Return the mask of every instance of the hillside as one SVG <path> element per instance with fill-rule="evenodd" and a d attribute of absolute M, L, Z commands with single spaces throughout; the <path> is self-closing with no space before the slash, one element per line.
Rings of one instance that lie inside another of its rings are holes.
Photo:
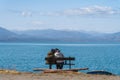
<path fill-rule="evenodd" d="M 113 34 L 109 33 L 110 34 L 106 33 L 91 32 L 79 31 L 72 31 L 58 30 L 47 29 L 45 30 L 34 30 L 22 31 L 16 32 L 23 35 L 25 35 L 30 36 L 36 38 L 43 38 L 47 40 L 47 39 L 51 41 L 55 41 L 70 42 L 119 42 L 120 40 L 120 35 L 119 37 L 120 33 L 119 32 L 117 33 L 111 33 Z"/>
<path fill-rule="evenodd" d="M 12 40 L 16 38 L 17 34 L 4 28 L 0 27 L 0 41 L 7 41 Z"/>
<path fill-rule="evenodd" d="M 1 27 L 0 28 L 0 41 L 3 42 L 3 41 L 14 42 L 14 41 L 17 42 L 120 42 L 120 32 L 116 33 L 107 34 L 107 33 L 90 32 L 80 31 L 73 31 L 57 30 L 48 29 L 44 30 L 35 30 L 19 31 L 10 31 Z"/>

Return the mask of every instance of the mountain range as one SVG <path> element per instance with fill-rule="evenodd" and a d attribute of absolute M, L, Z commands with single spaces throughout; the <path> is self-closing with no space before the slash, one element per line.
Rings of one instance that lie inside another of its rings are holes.
<path fill-rule="evenodd" d="M 4 28 L 0 27 L 0 42 L 120 42 L 120 32 L 114 33 L 105 33 L 91 32 L 81 31 L 77 31 L 61 30 L 46 29 L 44 30 L 34 30 L 18 31 L 11 31 Z"/>

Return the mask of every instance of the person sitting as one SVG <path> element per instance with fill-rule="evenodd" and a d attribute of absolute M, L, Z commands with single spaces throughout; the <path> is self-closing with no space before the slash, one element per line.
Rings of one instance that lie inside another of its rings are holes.
<path fill-rule="evenodd" d="M 57 60 L 56 63 L 56 69 L 62 69 L 63 68 L 64 60 Z M 63 58 L 64 56 L 60 51 L 59 49 L 54 49 L 56 50 L 55 54 L 54 54 L 56 58 Z"/>
<path fill-rule="evenodd" d="M 48 52 L 47 57 L 50 58 L 55 58 L 54 53 L 55 53 L 55 49 L 51 49 L 51 50 L 52 51 Z M 50 69 L 52 69 L 52 64 L 56 63 L 57 62 L 53 59 L 54 60 L 50 59 L 45 62 L 48 64 L 50 64 Z"/>

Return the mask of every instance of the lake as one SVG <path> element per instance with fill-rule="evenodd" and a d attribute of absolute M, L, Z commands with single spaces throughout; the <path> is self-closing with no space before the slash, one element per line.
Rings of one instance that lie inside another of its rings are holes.
<path fill-rule="evenodd" d="M 20 71 L 28 71 L 33 72 L 33 68 L 48 68 L 48 65 L 45 65 L 45 61 L 44 59 L 48 52 L 53 48 L 59 48 L 64 55 L 68 57 L 69 56 L 75 57 L 77 59 L 74 61 L 75 65 L 71 67 L 74 68 L 82 68 L 87 67 L 90 69 L 86 71 L 97 70 L 105 70 L 113 73 L 116 74 L 120 75 L 120 44 L 116 44 L 112 43 L 108 44 L 93 44 L 87 43 L 89 44 L 71 43 L 0 43 L 0 68 L 3 69 L 14 69 Z M 69 68 L 68 66 L 64 66 L 64 68 Z M 52 67 L 55 68 L 55 66 Z M 85 72 L 84 70 L 83 72 Z"/>

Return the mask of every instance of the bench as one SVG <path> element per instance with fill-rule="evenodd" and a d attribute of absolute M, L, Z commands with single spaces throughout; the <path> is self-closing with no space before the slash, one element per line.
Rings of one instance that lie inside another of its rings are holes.
<path fill-rule="evenodd" d="M 62 65 L 69 65 L 69 69 L 71 69 L 71 66 L 74 65 L 76 65 L 71 62 L 75 60 L 75 57 L 70 57 L 58 58 L 53 58 L 45 57 L 45 60 L 49 61 L 50 60 L 56 61 L 57 60 L 64 60 L 64 64 Z M 45 63 L 49 65 L 49 69 L 52 69 L 52 65 L 56 65 L 56 63 Z"/>

